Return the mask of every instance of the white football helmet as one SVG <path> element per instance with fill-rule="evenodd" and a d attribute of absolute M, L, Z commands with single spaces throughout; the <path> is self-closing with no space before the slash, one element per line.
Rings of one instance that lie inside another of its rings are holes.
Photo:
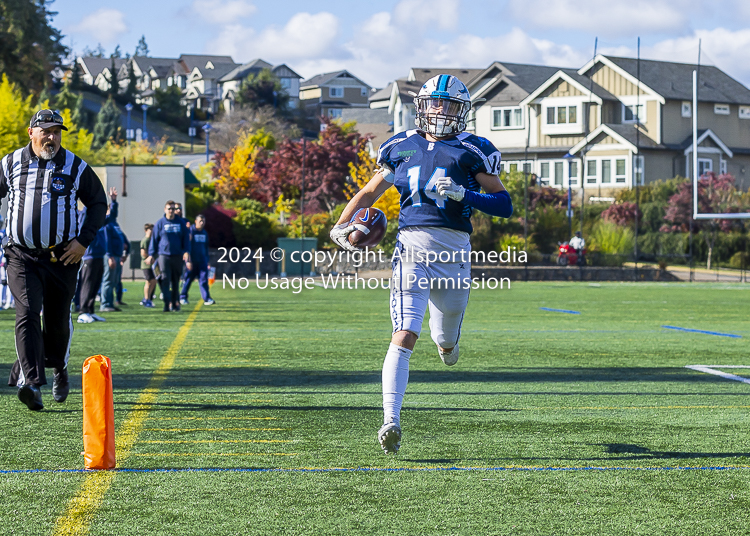
<path fill-rule="evenodd" d="M 470 95 L 465 85 L 457 78 L 451 75 L 441 74 L 430 79 L 423 85 L 418 94 L 414 99 L 416 114 L 415 122 L 418 128 L 439 138 L 457 135 L 465 130 L 467 117 L 471 107 Z"/>

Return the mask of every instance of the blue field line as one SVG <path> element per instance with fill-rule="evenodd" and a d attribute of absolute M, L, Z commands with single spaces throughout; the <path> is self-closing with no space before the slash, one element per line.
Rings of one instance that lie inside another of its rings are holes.
<path fill-rule="evenodd" d="M 488 467 L 413 467 L 379 468 L 358 467 L 354 468 L 159 468 L 151 469 L 123 468 L 111 470 L 116 473 L 227 473 L 235 472 L 244 473 L 341 473 L 394 472 L 455 472 L 480 471 L 491 472 L 511 471 L 534 472 L 615 471 L 692 471 L 699 470 L 712 471 L 735 470 L 748 470 L 750 466 L 700 466 L 646 467 L 599 467 L 595 466 L 575 467 L 536 467 L 510 466 Z M 0 475 L 6 474 L 77 473 L 91 473 L 96 471 L 82 469 L 28 469 L 24 470 L 0 470 Z"/>
<path fill-rule="evenodd" d="M 668 329 L 685 332 L 706 334 L 710 335 L 727 337 L 734 338 L 742 338 L 741 335 L 717 332 L 701 330 L 685 328 L 677 327 L 675 326 L 663 325 L 660 327 Z"/>
<path fill-rule="evenodd" d="M 581 312 L 569 310 L 551 308 L 543 307 L 538 308 L 545 311 L 554 312 L 559 312 L 569 314 L 581 315 Z"/>

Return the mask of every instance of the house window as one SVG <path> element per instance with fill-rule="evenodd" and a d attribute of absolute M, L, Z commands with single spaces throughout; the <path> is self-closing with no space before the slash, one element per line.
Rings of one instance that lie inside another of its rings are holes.
<path fill-rule="evenodd" d="M 740 106 L 739 109 L 739 118 L 742 119 L 750 119 L 750 106 Z"/>
<path fill-rule="evenodd" d="M 509 166 L 510 172 L 517 172 L 518 170 L 518 164 L 516 163 L 511 163 Z"/>
<path fill-rule="evenodd" d="M 291 79 L 287 78 L 281 78 L 280 80 L 280 84 L 283 89 L 288 90 L 291 88 Z"/>
<path fill-rule="evenodd" d="M 635 105 L 627 105 L 623 104 L 623 112 L 622 119 L 624 123 L 633 123 L 638 122 L 645 123 L 645 115 L 644 111 L 645 106 L 643 104 Z"/>
<path fill-rule="evenodd" d="M 586 184 L 596 184 L 597 180 L 597 160 L 588 160 L 586 163 Z"/>
<path fill-rule="evenodd" d="M 520 107 L 510 107 L 506 108 L 493 108 L 493 129 L 502 129 L 523 128 L 523 119 L 522 112 Z"/>
<path fill-rule="evenodd" d="M 727 172 L 727 161 L 723 159 L 720 159 L 720 174 L 726 174 Z"/>
<path fill-rule="evenodd" d="M 560 107 L 551 107 L 547 108 L 547 124 L 564 124 L 577 123 L 577 106 L 562 106 Z"/>
<path fill-rule="evenodd" d="M 332 98 L 343 98 L 344 96 L 344 88 L 342 87 L 330 87 L 329 90 L 329 96 Z"/>
<path fill-rule="evenodd" d="M 601 180 L 602 184 L 607 184 L 611 183 L 611 160 L 602 160 L 602 178 Z"/>
<path fill-rule="evenodd" d="M 683 118 L 687 118 L 691 117 L 692 113 L 692 104 L 688 101 L 682 101 L 681 106 L 681 115 Z"/>
<path fill-rule="evenodd" d="M 633 167 L 634 183 L 640 185 L 644 185 L 644 156 L 634 156 Z"/>
<path fill-rule="evenodd" d="M 362 89 L 361 87 L 361 95 L 362 97 L 366 97 L 367 95 L 367 89 L 363 87 Z"/>
<path fill-rule="evenodd" d="M 342 109 L 329 109 L 328 112 L 328 117 L 332 119 L 338 119 L 342 117 Z"/>
<path fill-rule="evenodd" d="M 569 185 L 574 186 L 578 184 L 577 180 L 578 174 L 578 162 L 572 159 L 569 163 Z"/>
<path fill-rule="evenodd" d="M 541 183 L 545 186 L 549 184 L 550 174 L 550 166 L 549 162 L 542 162 L 540 168 L 540 177 Z"/>
<path fill-rule="evenodd" d="M 617 159 L 615 162 L 615 182 L 623 185 L 626 181 L 626 159 Z"/>
<path fill-rule="evenodd" d="M 563 184 L 563 175 L 564 165 L 563 167 L 564 162 L 560 161 L 561 162 L 555 162 L 555 169 L 554 184 L 561 187 Z"/>
<path fill-rule="evenodd" d="M 524 163 L 523 166 L 523 172 L 526 173 L 530 174 L 531 172 L 531 163 Z"/>
<path fill-rule="evenodd" d="M 730 113 L 730 108 L 728 104 L 715 104 L 714 107 L 714 113 L 718 115 L 729 115 Z"/>
<path fill-rule="evenodd" d="M 698 168 L 699 176 L 703 176 L 706 173 L 712 171 L 713 160 L 709 159 L 703 158 L 698 158 Z"/>

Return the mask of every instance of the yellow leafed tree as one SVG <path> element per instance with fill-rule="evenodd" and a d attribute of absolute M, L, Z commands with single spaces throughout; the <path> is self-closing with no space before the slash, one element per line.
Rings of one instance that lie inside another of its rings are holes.
<path fill-rule="evenodd" d="M 346 193 L 347 198 L 350 199 L 369 182 L 376 173 L 376 164 L 375 159 L 371 156 L 367 147 L 363 146 L 358 153 L 357 163 L 349 163 L 350 174 L 354 184 L 347 184 Z M 398 217 L 400 209 L 400 196 L 398 192 L 395 188 L 391 187 L 383 194 L 373 206 L 383 211 L 389 221 Z"/>
<path fill-rule="evenodd" d="M 5 155 L 28 144 L 29 140 L 27 132 L 29 121 L 34 111 L 31 96 L 24 98 L 20 90 L 8 80 L 7 76 L 3 74 L 0 84 L 0 157 Z"/>

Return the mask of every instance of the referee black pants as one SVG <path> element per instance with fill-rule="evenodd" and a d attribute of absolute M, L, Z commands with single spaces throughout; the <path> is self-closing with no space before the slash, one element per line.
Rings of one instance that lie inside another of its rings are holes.
<path fill-rule="evenodd" d="M 9 385 L 46 384 L 45 367 L 61 371 L 67 364 L 73 327 L 71 322 L 70 305 L 76 287 L 79 263 L 64 265 L 61 261 L 51 262 L 48 256 L 36 257 L 15 246 L 6 248 L 8 283 L 16 305 L 15 339 L 17 359 L 11 369 Z"/>
<path fill-rule="evenodd" d="M 160 286 L 163 296 L 165 311 L 171 303 L 174 309 L 179 302 L 179 295 L 180 293 L 179 284 L 184 264 L 183 255 L 158 255 L 158 265 L 161 272 L 159 280 Z"/>

